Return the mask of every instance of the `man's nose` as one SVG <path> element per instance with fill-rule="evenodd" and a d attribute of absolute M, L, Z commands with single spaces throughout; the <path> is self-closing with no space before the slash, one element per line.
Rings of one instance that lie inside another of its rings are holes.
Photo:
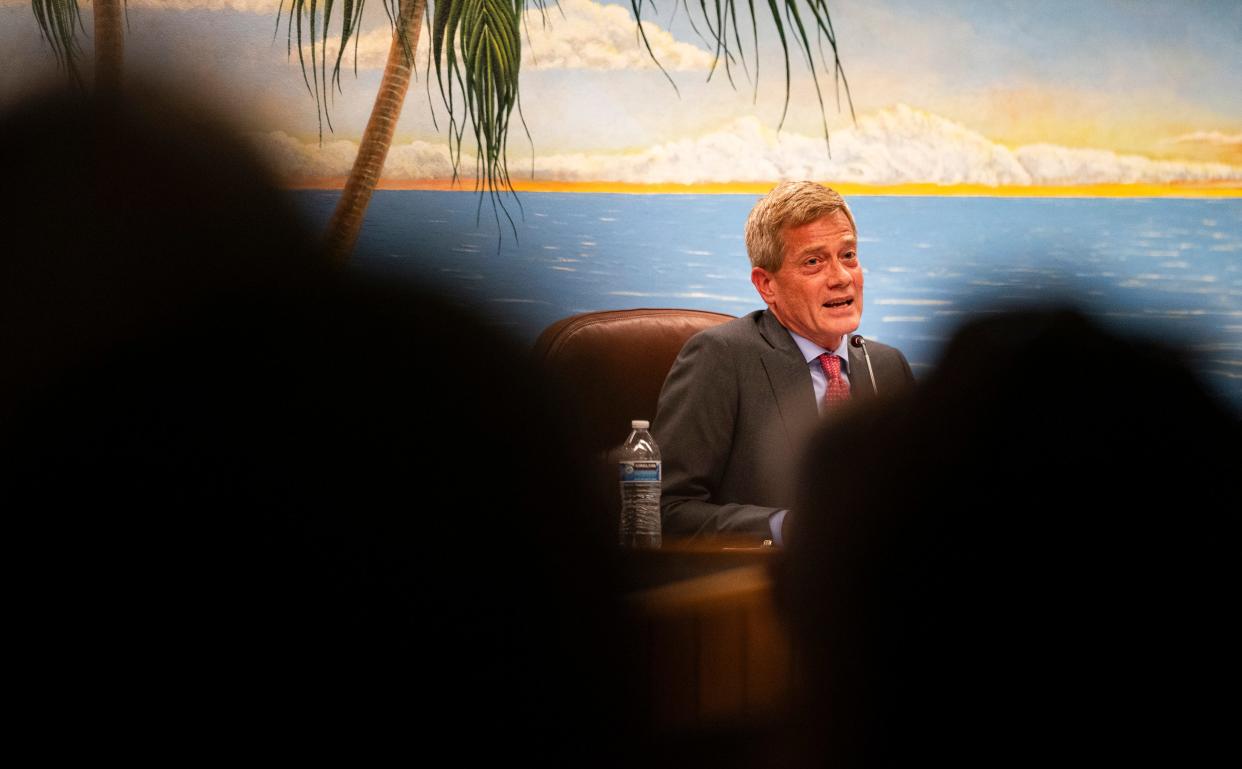
<path fill-rule="evenodd" d="M 839 287 L 849 285 L 852 281 L 852 276 L 839 260 L 834 259 L 830 263 L 828 278 L 829 282 L 832 287 Z"/>

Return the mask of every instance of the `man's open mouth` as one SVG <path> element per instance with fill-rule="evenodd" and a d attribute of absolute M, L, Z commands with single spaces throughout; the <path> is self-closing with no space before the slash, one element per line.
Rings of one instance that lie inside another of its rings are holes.
<path fill-rule="evenodd" d="M 852 297 L 839 300 L 825 302 L 822 306 L 830 309 L 850 306 L 854 303 Z"/>

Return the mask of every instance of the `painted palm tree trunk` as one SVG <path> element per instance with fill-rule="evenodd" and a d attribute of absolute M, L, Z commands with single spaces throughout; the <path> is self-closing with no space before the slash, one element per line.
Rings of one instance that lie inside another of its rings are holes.
<path fill-rule="evenodd" d="M 95 85 L 98 92 L 116 92 L 120 89 L 123 63 L 124 41 L 124 0 L 94 0 L 94 47 Z"/>
<path fill-rule="evenodd" d="M 413 60 L 426 8 L 425 0 L 402 4 L 376 101 L 359 145 L 358 153 L 329 225 L 326 244 L 329 257 L 337 263 L 348 259 L 359 234 L 371 196 L 377 184 L 391 144 L 412 74 Z M 403 30 L 409 46 L 403 46 L 400 39 Z"/>

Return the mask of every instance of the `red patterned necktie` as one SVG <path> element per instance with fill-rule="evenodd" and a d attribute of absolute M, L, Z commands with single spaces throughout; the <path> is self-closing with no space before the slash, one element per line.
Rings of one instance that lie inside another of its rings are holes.
<path fill-rule="evenodd" d="M 841 375 L 841 358 L 828 352 L 820 355 L 818 359 L 824 371 L 827 381 L 827 385 L 824 398 L 825 409 L 830 409 L 838 402 L 848 400 L 850 396 L 849 385 Z"/>

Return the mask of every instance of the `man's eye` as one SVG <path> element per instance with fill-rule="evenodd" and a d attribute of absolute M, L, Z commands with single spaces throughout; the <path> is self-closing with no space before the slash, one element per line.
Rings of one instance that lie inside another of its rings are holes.
<path fill-rule="evenodd" d="M 806 261 L 806 266 L 816 266 L 821 262 L 820 258 L 816 257 L 812 257 Z"/>
<path fill-rule="evenodd" d="M 841 257 L 847 260 L 852 260 L 857 258 L 857 254 L 854 252 L 848 252 Z"/>

